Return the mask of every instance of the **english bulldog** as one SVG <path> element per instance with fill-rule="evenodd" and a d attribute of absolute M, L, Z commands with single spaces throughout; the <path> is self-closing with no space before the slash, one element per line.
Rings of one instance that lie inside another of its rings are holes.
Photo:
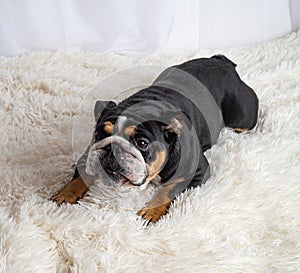
<path fill-rule="evenodd" d="M 157 193 L 137 214 L 150 222 L 156 222 L 167 212 L 173 200 L 181 193 L 188 189 L 204 184 L 210 176 L 209 164 L 204 154 L 216 141 L 222 128 L 226 126 L 231 128 L 238 133 L 245 132 L 255 127 L 258 115 L 258 99 L 254 91 L 240 79 L 234 63 L 223 55 L 216 55 L 210 58 L 201 58 L 188 61 L 165 69 L 150 86 L 141 90 L 117 104 L 112 101 L 97 101 L 94 108 L 95 128 L 91 143 L 77 163 L 73 179 L 57 194 L 51 198 L 59 205 L 63 203 L 75 203 L 84 196 L 93 181 L 109 176 L 110 182 L 125 186 L 135 186 L 144 189 L 150 182 L 159 183 L 161 188 Z"/>

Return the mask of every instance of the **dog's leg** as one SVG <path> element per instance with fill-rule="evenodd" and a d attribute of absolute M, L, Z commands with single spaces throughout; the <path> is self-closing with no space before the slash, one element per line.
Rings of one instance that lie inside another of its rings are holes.
<path fill-rule="evenodd" d="M 157 222 L 162 216 L 167 214 L 169 208 L 172 202 L 172 200 L 170 200 L 166 203 L 161 205 L 153 208 L 146 207 L 138 211 L 137 214 L 146 220 L 147 220 L 153 223 Z"/>
<path fill-rule="evenodd" d="M 177 179 L 172 180 L 174 181 L 168 183 L 168 185 L 161 189 L 153 199 L 148 203 L 146 207 L 138 211 L 137 214 L 143 218 L 149 221 L 154 223 L 158 221 L 163 215 L 167 214 L 169 208 L 171 204 L 174 199 L 169 198 L 169 193 L 180 183 L 184 181 L 184 178 L 179 178 Z"/>
<path fill-rule="evenodd" d="M 87 185 L 84 182 L 81 176 L 78 176 L 78 177 L 69 182 L 58 194 L 55 195 L 50 199 L 57 203 L 57 205 L 61 205 L 63 203 L 68 203 L 73 204 L 77 202 L 80 198 L 82 198 L 87 191 L 88 189 Z"/>
<path fill-rule="evenodd" d="M 249 131 L 249 129 L 247 128 L 233 128 L 233 130 L 237 133 L 244 133 Z"/>
<path fill-rule="evenodd" d="M 222 109 L 223 119 L 226 127 L 233 128 L 237 133 L 245 132 L 246 129 L 250 130 L 254 128 L 257 122 L 259 101 L 254 91 L 248 86 L 243 82 L 238 83 L 240 84 L 236 84 L 236 88 L 232 87 L 231 91 L 229 95 L 224 97 L 224 99 L 221 105 Z"/>
<path fill-rule="evenodd" d="M 87 158 L 90 147 L 90 145 L 86 150 L 84 154 L 80 157 L 76 165 L 75 172 L 72 180 L 61 190 L 55 195 L 50 199 L 57 203 L 57 205 L 61 205 L 63 203 L 67 203 L 74 204 L 81 198 L 82 198 L 89 188 L 93 182 L 94 181 L 91 176 L 87 175 L 85 171 L 86 166 L 86 162 Z"/>
<path fill-rule="evenodd" d="M 154 197 L 147 205 L 146 207 L 138 211 L 137 214 L 147 220 L 154 223 L 158 221 L 163 215 L 167 214 L 169 208 L 171 204 L 175 199 L 177 195 L 183 192 L 187 189 L 196 187 L 206 182 L 210 175 L 210 171 L 209 164 L 205 156 L 202 154 L 198 161 L 198 166 L 196 171 L 192 178 L 188 177 L 181 176 L 166 183 L 164 183 L 164 186 Z"/>

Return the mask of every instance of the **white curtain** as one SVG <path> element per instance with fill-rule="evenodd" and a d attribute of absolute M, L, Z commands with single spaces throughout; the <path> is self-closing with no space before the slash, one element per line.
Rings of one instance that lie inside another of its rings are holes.
<path fill-rule="evenodd" d="M 229 47 L 252 44 L 272 39 L 299 29 L 300 7 L 300 0 L 166 0 L 116 0 L 112 1 L 102 0 L 1 0 L 0 5 L 0 55 L 11 55 L 20 54 L 39 49 L 52 50 L 60 49 L 94 51 L 104 52 L 109 51 L 127 54 L 146 55 L 165 47 L 198 49 L 199 48 L 214 48 Z"/>
<path fill-rule="evenodd" d="M 190 1 L 178 0 L 176 8 L 172 31 L 169 41 L 171 47 L 186 47 L 194 49 L 201 48 L 223 48 L 249 45 L 270 40 L 299 29 L 300 15 L 300 0 L 212 0 Z"/>

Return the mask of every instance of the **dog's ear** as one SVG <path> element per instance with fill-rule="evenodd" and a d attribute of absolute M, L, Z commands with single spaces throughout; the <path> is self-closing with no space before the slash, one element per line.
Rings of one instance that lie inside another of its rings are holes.
<path fill-rule="evenodd" d="M 176 138 L 182 135 L 182 134 L 187 127 L 186 125 L 190 123 L 191 122 L 187 122 L 187 118 L 185 114 L 181 113 L 180 114 L 176 114 L 171 116 L 169 119 L 169 124 L 166 126 L 164 126 L 162 127 L 164 135 L 165 135 L 166 139 L 170 142 Z"/>
<path fill-rule="evenodd" d="M 104 115 L 107 110 L 116 106 L 116 103 L 112 101 L 96 101 L 94 109 L 94 117 L 96 124 L 100 116 Z"/>
<path fill-rule="evenodd" d="M 176 116 L 176 117 L 171 118 L 169 125 L 166 127 L 166 131 L 167 130 L 171 133 L 175 133 L 179 136 L 181 135 L 183 128 L 183 120 L 180 116 Z"/>

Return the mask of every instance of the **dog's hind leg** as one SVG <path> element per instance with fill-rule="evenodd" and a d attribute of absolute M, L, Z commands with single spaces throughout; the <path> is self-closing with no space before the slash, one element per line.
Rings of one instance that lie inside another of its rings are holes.
<path fill-rule="evenodd" d="M 254 91 L 248 86 L 242 82 L 234 91 L 229 93 L 224 99 L 221 105 L 222 109 L 223 118 L 224 120 L 225 126 L 233 128 L 237 133 L 245 132 L 254 128 L 257 122 L 258 112 L 258 99 Z"/>
<path fill-rule="evenodd" d="M 233 130 L 237 133 L 245 133 L 249 131 L 251 129 L 247 128 L 233 128 Z"/>

